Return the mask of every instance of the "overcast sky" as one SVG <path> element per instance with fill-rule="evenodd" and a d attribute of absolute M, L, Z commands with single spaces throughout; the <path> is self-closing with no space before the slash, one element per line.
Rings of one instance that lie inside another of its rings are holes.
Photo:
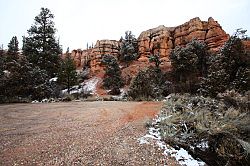
<path fill-rule="evenodd" d="M 12 36 L 17 36 L 21 46 L 22 42 L 22 36 L 27 35 L 27 31 L 34 23 L 34 19 L 40 12 L 40 7 L 48 7 L 55 16 L 54 20 L 57 31 L 56 35 L 59 37 L 65 51 L 68 46 L 70 50 L 80 48 L 85 49 L 87 44 L 95 43 L 97 39 L 112 39 L 119 40 L 126 30 L 130 30 L 138 37 L 142 31 L 162 25 L 171 27 L 179 25 L 195 17 L 199 17 L 205 22 L 210 16 L 217 20 L 226 32 L 232 34 L 238 28 L 242 28 L 248 30 L 247 35 L 250 36 L 250 0 L 165 0 L 0 0 L 0 43 L 6 48 Z"/>

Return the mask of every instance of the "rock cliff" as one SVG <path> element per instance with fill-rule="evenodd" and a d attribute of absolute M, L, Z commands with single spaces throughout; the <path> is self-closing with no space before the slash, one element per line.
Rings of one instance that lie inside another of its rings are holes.
<path fill-rule="evenodd" d="M 139 61 L 147 63 L 148 61 L 147 56 L 153 53 L 159 52 L 163 64 L 161 67 L 169 69 L 170 65 L 169 58 L 170 51 L 177 46 L 185 46 L 189 42 L 194 39 L 202 41 L 206 43 L 210 51 L 217 52 L 224 43 L 228 40 L 229 36 L 222 28 L 219 23 L 210 17 L 207 21 L 201 21 L 200 18 L 196 17 L 181 25 L 174 27 L 166 27 L 163 25 L 159 26 L 156 28 L 150 29 L 142 32 L 138 38 L 139 56 Z M 91 68 L 92 73 L 97 73 L 103 71 L 103 66 L 101 65 L 101 61 L 102 55 L 106 54 L 110 54 L 117 57 L 119 53 L 119 41 L 113 40 L 98 40 L 93 48 L 86 50 L 73 50 L 71 54 L 72 57 L 76 63 L 78 69 L 82 68 L 88 61 Z"/>
<path fill-rule="evenodd" d="M 159 52 L 161 57 L 167 61 L 171 50 L 177 46 L 185 46 L 189 42 L 194 39 L 200 40 L 205 42 L 208 46 L 211 51 L 218 51 L 221 46 L 228 40 L 229 36 L 222 28 L 217 21 L 210 17 L 207 21 L 201 21 L 198 17 L 193 19 L 179 26 L 175 27 L 166 27 L 162 25 L 156 28 L 150 29 L 141 33 L 138 39 L 139 43 L 139 47 L 140 61 L 144 61 L 146 57 L 150 54 L 154 52 Z"/>
<path fill-rule="evenodd" d="M 103 55 L 107 54 L 112 55 L 116 57 L 118 56 L 119 52 L 119 42 L 115 40 L 98 40 L 95 45 L 93 49 L 91 50 L 90 57 L 90 63 L 91 71 L 94 72 L 98 72 L 103 70 L 103 66 L 101 64 L 101 60 Z"/>

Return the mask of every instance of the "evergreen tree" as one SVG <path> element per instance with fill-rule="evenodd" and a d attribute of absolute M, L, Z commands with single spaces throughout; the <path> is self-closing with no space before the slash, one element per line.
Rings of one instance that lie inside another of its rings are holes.
<path fill-rule="evenodd" d="M 196 40 L 192 40 L 191 42 L 186 45 L 186 47 L 178 47 L 178 46 L 174 49 L 172 51 L 170 55 L 171 64 L 172 64 L 174 74 L 177 81 L 186 81 L 190 76 L 193 77 L 198 75 L 199 76 L 205 76 L 207 72 L 207 64 L 208 50 L 206 45 L 202 42 Z"/>
<path fill-rule="evenodd" d="M 60 58 L 59 55 L 62 51 L 58 41 L 56 39 L 55 35 L 56 29 L 55 29 L 53 20 L 54 16 L 50 11 L 49 9 L 45 8 L 41 8 L 41 11 L 39 15 L 35 17 L 35 24 L 31 26 L 31 27 L 28 31 L 29 36 L 23 38 L 23 52 L 28 58 L 29 62 L 30 62 L 39 67 L 47 71 L 50 77 L 55 76 L 58 71 Z"/>
<path fill-rule="evenodd" d="M 72 58 L 70 57 L 69 48 L 67 50 L 65 60 L 64 58 L 61 62 L 58 78 L 59 85 L 60 84 L 67 88 L 67 92 L 69 93 L 70 91 L 70 87 L 76 84 L 77 82 L 77 78 L 76 67 L 74 62 Z"/>
<path fill-rule="evenodd" d="M 172 69 L 175 76 L 176 81 L 179 82 L 185 82 L 192 73 L 196 73 L 197 72 L 198 56 L 189 49 L 186 47 L 180 47 L 178 46 L 174 49 L 173 49 L 170 55 L 170 58 L 172 66 L 173 69 Z"/>
<path fill-rule="evenodd" d="M 166 79 L 166 75 L 164 75 L 160 69 L 156 67 L 150 67 L 146 70 L 141 70 L 132 81 L 129 88 L 128 92 L 128 96 L 132 98 L 134 100 L 149 100 L 157 98 L 160 98 L 168 93 L 167 91 L 169 88 L 167 84 L 168 84 L 168 81 Z"/>
<path fill-rule="evenodd" d="M 243 92 L 249 90 L 250 80 L 249 81 L 250 62 L 250 58 L 249 53 L 246 52 L 243 45 L 241 37 L 241 31 L 235 33 L 235 35 L 231 36 L 227 42 L 226 42 L 218 55 L 210 58 L 208 76 L 204 78 L 201 84 L 200 92 L 204 95 L 208 95 L 214 97 L 219 93 L 223 92 L 227 89 L 234 89 L 239 92 Z"/>
<path fill-rule="evenodd" d="M 13 61 L 9 62 L 8 70 L 8 74 L 4 76 L 4 83 L 2 88 L 4 89 L 4 93 L 6 97 L 11 103 L 13 99 L 16 100 L 20 97 L 21 98 L 23 98 L 36 99 L 34 98 L 40 96 L 35 89 L 48 81 L 48 76 L 45 70 L 41 70 L 38 66 L 34 67 L 31 63 L 28 62 L 25 56 L 15 61 Z M 48 97 L 46 96 L 42 96 L 41 98 L 44 97 Z"/>
<path fill-rule="evenodd" d="M 124 62 L 128 63 L 134 60 L 138 57 L 138 42 L 134 35 L 133 35 L 131 31 L 127 31 L 125 32 L 125 36 L 124 40 L 122 37 L 120 40 L 121 44 L 120 45 L 120 55 L 119 59 Z"/>
<path fill-rule="evenodd" d="M 207 59 L 209 55 L 207 45 L 203 42 L 196 40 L 192 40 L 191 42 L 186 45 L 188 46 L 186 46 L 188 50 L 189 50 L 196 55 L 197 55 L 198 60 L 197 63 L 197 69 L 199 76 L 201 76 L 205 77 L 207 73 Z"/>
<path fill-rule="evenodd" d="M 4 72 L 5 68 L 5 57 L 3 55 L 3 51 L 2 53 L 0 49 L 0 103 L 3 102 L 4 98 L 4 82 L 5 76 Z"/>
<path fill-rule="evenodd" d="M 119 94 L 120 92 L 119 87 L 120 89 L 123 85 L 123 81 L 121 77 L 121 71 L 116 59 L 116 58 L 111 55 L 104 55 L 102 59 L 102 62 L 105 66 L 105 74 L 103 82 L 104 82 L 103 84 L 104 88 L 108 89 L 112 89 L 111 90 L 110 94 Z"/>
<path fill-rule="evenodd" d="M 8 45 L 8 49 L 7 53 L 8 57 L 8 61 L 15 60 L 19 59 L 18 58 L 18 52 L 19 50 L 18 45 L 18 41 L 16 36 L 14 36 L 10 41 L 10 43 Z"/>

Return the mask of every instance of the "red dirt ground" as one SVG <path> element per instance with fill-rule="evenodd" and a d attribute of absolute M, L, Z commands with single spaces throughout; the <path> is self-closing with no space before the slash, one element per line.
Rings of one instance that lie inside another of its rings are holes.
<path fill-rule="evenodd" d="M 0 165 L 87 165 L 162 165 L 166 164 L 171 165 L 175 165 L 173 159 L 167 158 L 162 154 L 162 150 L 155 146 L 148 144 L 139 144 L 137 139 L 146 134 L 145 123 L 148 119 L 153 118 L 159 111 L 162 105 L 162 102 L 79 102 L 61 103 L 39 104 L 22 104 L 0 105 Z"/>

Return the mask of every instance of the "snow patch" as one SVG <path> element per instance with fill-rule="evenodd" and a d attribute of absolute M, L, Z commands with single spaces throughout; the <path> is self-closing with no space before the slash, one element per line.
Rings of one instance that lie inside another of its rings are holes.
<path fill-rule="evenodd" d="M 49 79 L 49 82 L 56 82 L 58 79 L 58 77 L 56 77 Z"/>
<path fill-rule="evenodd" d="M 87 90 L 87 92 L 91 92 L 91 94 L 95 94 L 96 93 L 96 89 L 97 85 L 100 80 L 100 78 L 95 77 L 91 79 L 86 81 L 85 83 L 84 81 L 83 89 L 86 93 Z"/>
<path fill-rule="evenodd" d="M 97 85 L 100 80 L 100 78 L 94 77 L 92 78 L 88 80 L 87 80 L 79 85 L 72 86 L 70 89 L 70 94 L 83 93 L 87 93 L 94 94 L 96 93 L 96 89 Z M 63 89 L 65 90 L 62 90 L 62 94 L 63 94 L 67 93 L 67 89 Z"/>
<path fill-rule="evenodd" d="M 196 147 L 201 149 L 204 150 L 208 149 L 209 148 L 208 141 L 204 141 L 200 143 L 201 144 L 196 145 Z"/>
<path fill-rule="evenodd" d="M 113 99 L 119 100 L 123 100 L 126 95 L 126 90 L 124 88 L 120 88 L 120 92 L 122 92 L 117 96 L 113 96 L 112 95 Z M 110 90 L 107 91 L 107 92 L 108 93 Z"/>

